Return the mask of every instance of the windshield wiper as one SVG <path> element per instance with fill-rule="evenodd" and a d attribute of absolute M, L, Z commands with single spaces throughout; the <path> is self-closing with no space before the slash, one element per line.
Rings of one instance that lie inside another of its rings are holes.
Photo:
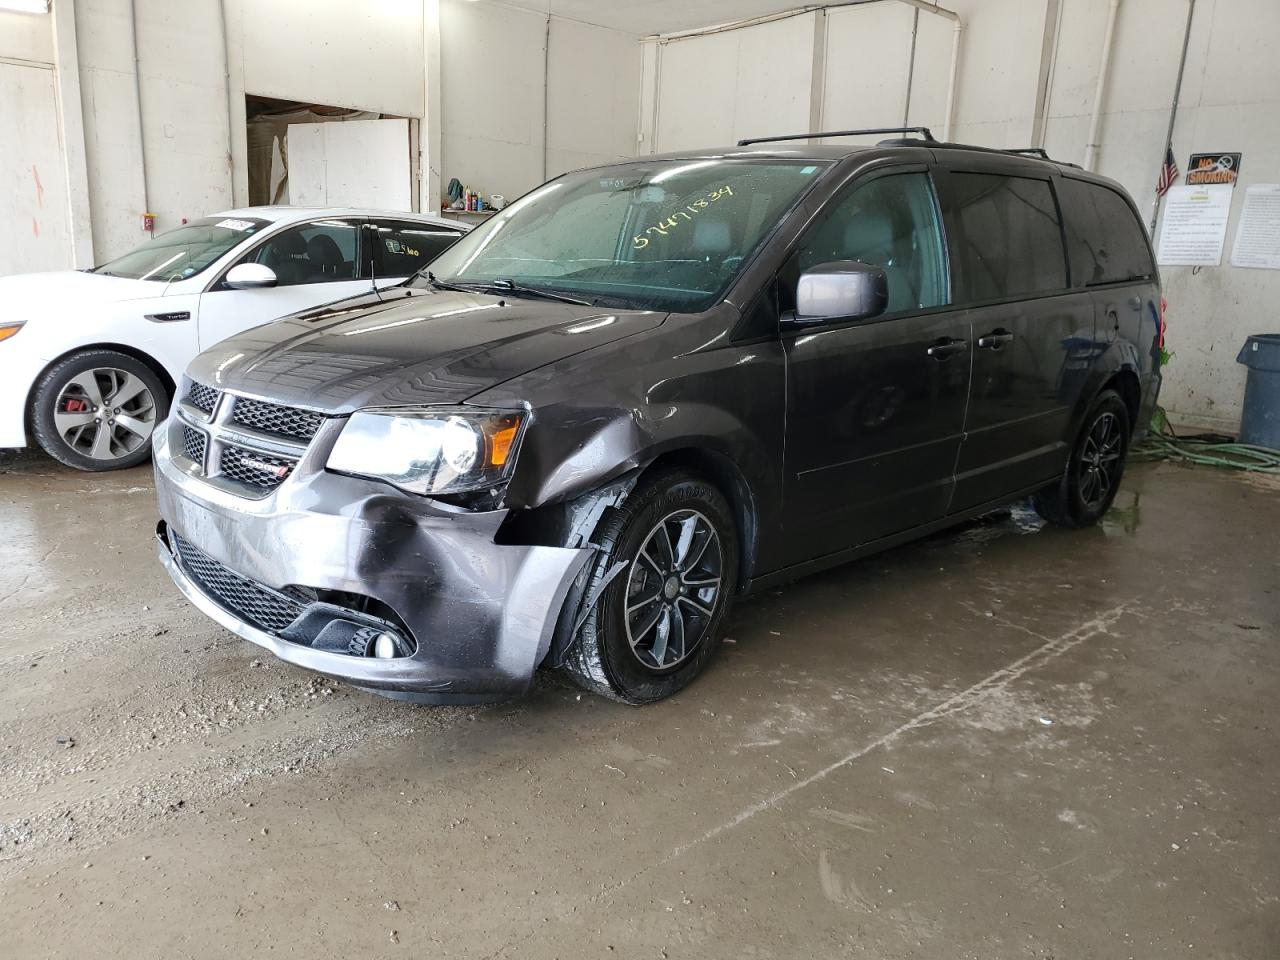
<path fill-rule="evenodd" d="M 485 285 L 486 291 L 491 292 L 532 296 L 577 305 L 592 306 L 594 302 L 563 294 L 547 289 L 517 284 L 514 280 L 507 278 L 495 280 Z"/>
<path fill-rule="evenodd" d="M 577 305 L 592 306 L 593 302 L 546 289 L 519 284 L 508 278 L 504 278 L 486 282 L 480 281 L 461 283 L 441 280 L 428 270 L 426 276 L 429 284 L 435 289 L 451 291 L 519 296 L 523 295 Z"/>
<path fill-rule="evenodd" d="M 463 292 L 475 292 L 472 288 L 463 286 L 438 279 L 433 272 L 427 271 L 426 276 L 429 284 L 435 289 L 439 290 Z"/>

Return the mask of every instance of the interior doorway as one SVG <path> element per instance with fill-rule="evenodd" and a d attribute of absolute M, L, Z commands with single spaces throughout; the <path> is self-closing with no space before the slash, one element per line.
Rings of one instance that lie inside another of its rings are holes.
<path fill-rule="evenodd" d="M 413 167 L 418 120 L 388 114 L 249 94 L 246 99 L 247 151 L 249 200 L 250 205 L 284 204 L 306 206 L 353 206 L 397 210 L 417 210 L 419 206 Z"/>

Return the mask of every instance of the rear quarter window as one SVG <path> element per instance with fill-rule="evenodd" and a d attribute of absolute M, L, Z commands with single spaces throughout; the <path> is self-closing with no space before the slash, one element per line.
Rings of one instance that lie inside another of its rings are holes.
<path fill-rule="evenodd" d="M 379 277 L 402 277 L 409 276 L 434 259 L 457 240 L 462 233 L 432 224 L 401 221 L 380 221 L 375 224 L 377 239 L 375 243 L 376 268 Z"/>
<path fill-rule="evenodd" d="M 1067 234 L 1074 284 L 1085 286 L 1153 278 L 1155 274 L 1145 231 L 1125 198 L 1108 187 L 1064 177 L 1060 184 L 1062 203 L 1067 220 Z"/>

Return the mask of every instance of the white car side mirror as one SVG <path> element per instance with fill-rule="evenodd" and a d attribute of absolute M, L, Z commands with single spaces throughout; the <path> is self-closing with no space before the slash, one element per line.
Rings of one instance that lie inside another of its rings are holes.
<path fill-rule="evenodd" d="M 274 271 L 264 265 L 256 263 L 241 263 L 232 268 L 226 275 L 224 279 L 225 286 L 234 289 L 249 289 L 275 287 L 277 283 L 277 277 Z"/>

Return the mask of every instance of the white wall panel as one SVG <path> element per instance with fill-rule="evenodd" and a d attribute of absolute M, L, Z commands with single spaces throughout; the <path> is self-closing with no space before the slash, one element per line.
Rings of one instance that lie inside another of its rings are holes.
<path fill-rule="evenodd" d="M 910 97 L 909 125 L 924 125 L 930 127 L 935 136 L 942 137 L 946 119 L 946 106 L 953 46 L 954 24 L 946 18 L 921 12 L 918 21 L 914 67 Z"/>
<path fill-rule="evenodd" d="M 869 128 L 899 125 L 904 121 L 913 11 L 903 3 L 878 3 L 832 10 L 828 16 L 821 129 Z"/>
<path fill-rule="evenodd" d="M 482 3 L 446 0 L 441 3 L 442 147 L 441 186 L 455 178 L 487 194 L 499 193 L 511 200 L 543 181 L 544 65 L 546 16 Z"/>
<path fill-rule="evenodd" d="M 548 64 L 548 176 L 554 176 L 566 170 L 634 156 L 637 151 L 636 118 L 640 77 L 640 44 L 635 36 L 553 17 Z"/>
<path fill-rule="evenodd" d="M 811 98 L 811 66 L 814 38 L 814 14 L 809 14 L 741 31 L 737 67 L 737 85 L 740 101 L 734 112 L 734 127 L 730 139 L 807 131 L 809 122 Z M 693 101 L 700 101 L 695 85 L 687 93 Z"/>
<path fill-rule="evenodd" d="M 149 205 L 157 217 L 157 229 L 171 229 L 182 221 L 233 206 L 224 55 L 218 7 L 214 4 L 176 4 L 163 0 L 135 0 L 138 17 L 138 45 L 141 62 L 143 127 L 146 140 Z"/>
<path fill-rule="evenodd" d="M 244 89 L 248 93 L 413 117 L 423 116 L 425 95 L 422 8 L 421 0 L 387 0 L 339 3 L 310 0 L 237 0 L 242 10 Z"/>
<path fill-rule="evenodd" d="M 961 78 L 958 86 L 954 140 L 998 148 L 1031 145 L 1046 5 L 1045 0 L 961 0 L 948 4 L 964 18 Z"/>
<path fill-rule="evenodd" d="M 737 30 L 665 43 L 660 54 L 656 146 L 657 152 L 727 144 L 746 137 L 801 132 L 808 129 L 811 97 L 814 14 L 808 14 Z"/>
<path fill-rule="evenodd" d="M 637 36 L 555 17 L 548 22 L 546 15 L 493 4 L 445 0 L 441 3 L 442 143 L 442 186 L 454 177 L 486 194 L 503 194 L 509 201 L 564 170 L 635 156 L 641 51 Z"/>
<path fill-rule="evenodd" d="M 0 58 L 9 58 L 50 64 L 53 60 L 51 17 L 47 15 L 34 15 L 0 11 Z"/>
<path fill-rule="evenodd" d="M 147 238 L 141 229 L 141 215 L 145 210 L 142 180 L 142 146 L 138 136 L 138 121 L 132 49 L 132 31 L 127 0 L 81 0 L 77 4 L 77 36 L 94 250 L 100 262 L 122 254 Z"/>
<path fill-rule="evenodd" d="M 738 83 L 739 31 L 667 43 L 659 51 L 659 84 L 655 149 L 659 152 L 732 143 L 735 126 L 735 116 L 739 109 L 749 109 L 748 105 L 742 103 Z"/>
<path fill-rule="evenodd" d="M 409 121 L 402 119 L 348 121 L 336 123 L 292 124 L 288 129 L 289 203 L 301 206 L 346 206 L 409 211 L 411 199 Z"/>
<path fill-rule="evenodd" d="M 58 131 L 53 71 L 47 68 L 0 62 L 0 117 L 4 117 L 3 139 L 0 143 L 0 243 L 0 275 L 33 271 L 61 269 L 71 266 L 64 167 Z"/>

